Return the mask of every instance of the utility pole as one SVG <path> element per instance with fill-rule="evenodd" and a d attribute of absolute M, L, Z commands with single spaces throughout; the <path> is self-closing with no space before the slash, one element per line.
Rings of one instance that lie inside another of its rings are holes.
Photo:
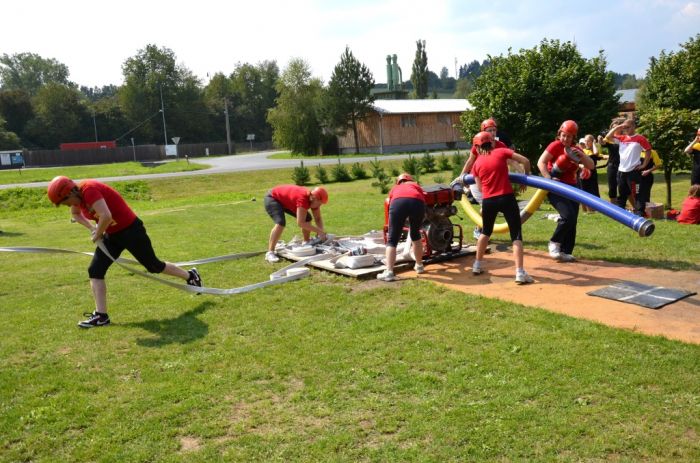
<path fill-rule="evenodd" d="M 133 152 L 134 162 L 136 162 L 136 153 L 135 148 L 134 139 L 135 138 L 131 137 L 132 150 Z"/>
<path fill-rule="evenodd" d="M 93 107 L 92 112 L 92 114 L 94 126 L 95 136 L 95 141 L 98 142 L 98 134 L 97 129 L 95 115 L 95 111 Z"/>
<path fill-rule="evenodd" d="M 225 106 L 224 113 L 225 113 L 226 131 L 227 142 L 228 154 L 231 155 L 232 153 L 231 145 L 230 130 L 229 118 L 228 103 L 228 99 L 226 96 L 224 99 Z"/>
<path fill-rule="evenodd" d="M 165 118 L 164 103 L 163 101 L 162 86 L 160 83 L 159 85 L 161 104 L 161 109 L 163 125 L 164 135 L 164 140 L 165 144 L 164 149 L 167 149 L 168 142 L 167 141 L 167 132 Z M 178 158 L 177 154 L 176 153 L 176 158 Z"/>

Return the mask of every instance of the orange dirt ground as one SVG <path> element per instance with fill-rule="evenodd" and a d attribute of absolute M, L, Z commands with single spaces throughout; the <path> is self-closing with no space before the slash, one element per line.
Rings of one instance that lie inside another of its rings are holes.
<path fill-rule="evenodd" d="M 556 312 L 650 335 L 659 335 L 667 338 L 700 345 L 700 296 L 696 294 L 658 309 L 650 309 L 635 305 L 587 295 L 586 293 L 624 280 L 651 285 L 697 292 L 700 288 L 700 273 L 692 271 L 675 271 L 628 266 L 600 261 L 579 261 L 572 263 L 556 263 L 545 252 L 525 251 L 525 268 L 536 281 L 532 285 L 517 285 L 514 281 L 514 267 L 511 253 L 495 249 L 491 245 L 492 251 L 484 260 L 484 274 L 473 276 L 470 269 L 475 257 L 469 256 L 426 266 L 426 272 L 419 277 L 463 292 L 541 308 Z M 414 272 L 407 272 L 405 276 L 414 276 Z"/>

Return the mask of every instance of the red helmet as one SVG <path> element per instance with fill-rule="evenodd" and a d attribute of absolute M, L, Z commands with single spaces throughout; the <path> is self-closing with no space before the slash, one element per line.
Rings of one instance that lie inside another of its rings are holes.
<path fill-rule="evenodd" d="M 493 138 L 492 136 L 489 132 L 483 131 L 476 134 L 473 139 L 473 145 L 479 147 L 483 146 L 485 144 L 489 143 L 493 143 Z"/>
<path fill-rule="evenodd" d="M 494 119 L 490 118 L 485 120 L 481 123 L 481 131 L 486 131 L 487 128 L 492 128 L 490 127 L 496 128 L 497 126 L 496 122 Z"/>
<path fill-rule="evenodd" d="M 311 194 L 323 204 L 326 204 L 328 201 L 328 194 L 324 187 L 315 187 L 311 192 Z"/>
<path fill-rule="evenodd" d="M 576 136 L 578 131 L 578 126 L 576 122 L 572 120 L 567 120 L 562 123 L 559 129 L 559 132 L 563 132 L 569 134 L 573 136 Z"/>
<path fill-rule="evenodd" d="M 73 189 L 77 187 L 74 181 L 65 176 L 57 176 L 49 182 L 47 190 L 47 196 L 53 204 L 57 206 L 68 197 Z"/>
<path fill-rule="evenodd" d="M 410 181 L 414 181 L 413 177 L 410 174 L 406 173 L 402 173 L 397 177 L 396 182 L 397 185 L 403 183 L 401 182 Z"/>

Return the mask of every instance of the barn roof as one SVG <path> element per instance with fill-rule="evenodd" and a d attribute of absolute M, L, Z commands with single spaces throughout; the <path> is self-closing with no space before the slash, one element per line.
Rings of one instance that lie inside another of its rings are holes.
<path fill-rule="evenodd" d="M 410 99 L 408 100 L 375 100 L 373 104 L 374 109 L 381 114 L 436 113 L 448 113 L 463 112 L 468 109 L 472 108 L 466 99 Z"/>

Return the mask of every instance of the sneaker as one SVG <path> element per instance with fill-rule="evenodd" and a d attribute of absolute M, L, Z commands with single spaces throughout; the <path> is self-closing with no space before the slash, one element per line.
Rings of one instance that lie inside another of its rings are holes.
<path fill-rule="evenodd" d="M 265 260 L 269 263 L 276 263 L 280 261 L 280 258 L 276 255 L 274 251 L 268 251 L 265 256 Z"/>
<path fill-rule="evenodd" d="M 559 243 L 554 242 L 550 241 L 548 245 L 548 247 L 549 253 L 551 257 L 558 260 L 560 258 L 561 250 L 560 251 L 561 244 Z"/>
<path fill-rule="evenodd" d="M 82 328 L 89 328 L 110 325 L 110 320 L 108 314 L 104 313 L 99 313 L 95 311 L 91 313 L 84 313 L 84 316 L 87 316 L 88 318 L 78 323 L 78 326 Z"/>
<path fill-rule="evenodd" d="M 424 265 L 422 264 L 418 264 L 418 263 L 414 265 L 414 270 L 417 274 L 421 274 L 425 272 Z"/>
<path fill-rule="evenodd" d="M 202 281 L 200 276 L 196 268 L 193 268 L 188 271 L 189 277 L 187 280 L 187 284 L 192 286 L 201 287 L 202 285 Z"/>
<path fill-rule="evenodd" d="M 396 279 L 396 277 L 393 271 L 385 270 L 377 275 L 377 279 L 383 281 L 389 282 L 397 280 Z"/>
<path fill-rule="evenodd" d="M 532 283 L 535 281 L 534 280 L 527 272 L 523 271 L 524 272 L 517 272 L 515 278 L 515 282 L 518 284 L 527 284 Z"/>
<path fill-rule="evenodd" d="M 483 269 L 482 269 L 481 265 L 477 265 L 476 262 L 474 266 L 473 264 L 472 271 L 473 275 L 479 275 L 483 273 Z"/>
<path fill-rule="evenodd" d="M 474 228 L 473 233 L 473 238 L 476 240 L 478 240 L 481 235 L 482 232 L 480 226 L 479 228 L 478 226 Z"/>
<path fill-rule="evenodd" d="M 576 258 L 572 255 L 561 252 L 557 260 L 560 262 L 567 262 L 565 263 L 571 262 L 575 262 L 576 260 Z"/>

